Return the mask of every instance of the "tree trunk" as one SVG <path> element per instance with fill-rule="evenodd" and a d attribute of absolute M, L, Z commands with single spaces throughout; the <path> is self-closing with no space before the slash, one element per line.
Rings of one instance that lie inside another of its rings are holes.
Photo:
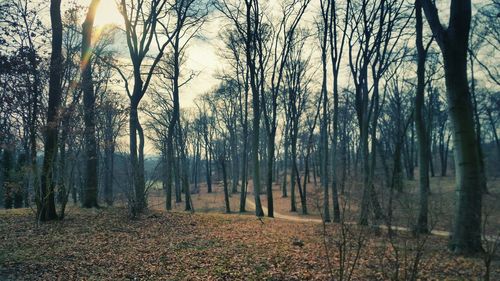
<path fill-rule="evenodd" d="M 245 83 L 244 90 L 244 106 L 239 106 L 241 107 L 242 115 L 241 119 L 243 127 L 243 140 L 242 163 L 242 181 L 240 197 L 240 203 L 239 212 L 245 212 L 247 191 L 248 183 L 248 96 L 249 90 L 248 83 Z M 245 80 L 248 81 L 248 74 Z"/>
<path fill-rule="evenodd" d="M 297 162 L 297 135 L 298 131 L 296 122 L 298 122 L 298 120 L 293 120 L 294 124 L 292 126 L 291 147 L 292 172 L 291 173 L 291 212 L 295 212 L 297 211 L 296 206 L 296 200 L 295 189 L 297 180 L 295 179 L 299 177 L 298 173 Z"/>
<path fill-rule="evenodd" d="M 212 175 L 211 167 L 211 163 L 209 150 L 209 146 L 208 141 L 205 148 L 205 153 L 206 163 L 205 168 L 206 166 L 206 175 L 207 191 L 208 193 L 212 193 L 212 184 L 211 173 Z"/>
<path fill-rule="evenodd" d="M 105 113 L 105 119 L 104 148 L 104 154 L 105 152 L 104 161 L 105 168 L 104 183 L 104 197 L 105 201 L 108 206 L 112 206 L 114 201 L 113 196 L 113 186 L 114 164 L 114 158 L 115 142 L 113 134 L 112 121 L 113 115 L 111 106 Z"/>
<path fill-rule="evenodd" d="M 29 57 L 32 59 L 33 72 L 34 78 L 32 98 L 31 105 L 32 106 L 31 117 L 29 128 L 29 136 L 30 150 L 29 154 L 30 160 L 29 178 L 30 189 L 38 191 L 39 187 L 38 167 L 37 160 L 37 122 L 39 115 L 39 100 L 41 97 L 40 89 L 41 87 L 40 79 L 38 70 L 36 68 L 37 63 L 36 62 L 35 51 L 32 49 L 33 55 Z M 25 203 L 27 208 L 30 204 L 28 199 Z"/>
<path fill-rule="evenodd" d="M 260 116 L 261 112 L 260 103 L 260 93 L 258 89 L 256 78 L 257 73 L 255 64 L 256 42 L 255 42 L 258 30 L 252 30 L 252 24 L 258 27 L 258 17 L 259 15 L 252 17 L 252 2 L 246 0 L 246 22 L 247 26 L 246 51 L 247 64 L 249 64 L 250 78 L 250 82 L 252 93 L 253 121 L 252 119 L 252 152 L 253 174 L 253 180 L 255 203 L 256 208 L 255 213 L 258 217 L 264 216 L 260 199 L 261 186 L 260 179 L 259 154 L 260 128 Z"/>
<path fill-rule="evenodd" d="M 477 138 L 474 126 L 473 106 L 469 89 L 467 71 L 467 53 L 471 14 L 471 0 L 452 0 L 450 8 L 450 24 L 446 30 L 440 22 L 435 5 L 429 0 L 423 0 L 422 4 L 429 23 L 443 55 L 448 105 L 448 111 L 453 131 L 455 169 L 456 179 L 456 193 L 457 197 L 452 239 L 450 245 L 452 251 L 459 254 L 470 254 L 482 252 L 481 239 L 481 211 L 483 190 L 479 165 L 479 158 L 477 146 Z"/>
<path fill-rule="evenodd" d="M 294 141 L 293 136 L 292 138 L 292 173 L 290 183 L 290 212 L 297 212 L 297 205 L 295 193 L 295 184 L 297 183 L 297 179 L 299 178 L 298 174 L 297 163 L 297 140 Z"/>
<path fill-rule="evenodd" d="M 361 118 L 359 118 L 360 134 L 360 151 L 362 162 L 363 187 L 361 204 L 361 208 L 359 222 L 360 225 L 368 225 L 368 217 L 370 205 L 370 174 L 369 151 L 368 147 L 369 143 L 368 141 L 369 135 L 368 128 L 369 130 L 368 107 L 368 96 L 367 89 L 359 89 L 356 91 L 362 91 L 367 93 L 361 95 L 365 95 L 361 102 Z"/>
<path fill-rule="evenodd" d="M 231 162 L 232 166 L 231 168 L 232 186 L 231 191 L 232 193 L 236 193 L 238 192 L 239 172 L 239 162 L 240 162 L 238 154 L 237 147 L 238 139 L 236 135 L 238 133 L 234 132 L 232 133 L 231 142 Z"/>
<path fill-rule="evenodd" d="M 145 191 L 144 170 L 143 161 L 141 164 L 142 157 L 140 157 L 141 152 L 138 153 L 138 145 L 137 138 L 140 127 L 138 116 L 138 101 L 134 96 L 139 95 L 141 90 L 142 86 L 139 85 L 143 83 L 136 78 L 136 86 L 134 86 L 134 93 L 138 93 L 132 96 L 130 111 L 129 129 L 130 137 L 130 156 L 132 168 L 133 178 L 133 185 L 134 189 L 133 200 L 134 203 L 132 207 L 134 214 L 142 212 L 146 206 L 145 197 Z M 139 139 L 139 148 L 142 146 Z"/>
<path fill-rule="evenodd" d="M 58 219 L 55 207 L 54 184 L 54 165 L 57 152 L 59 121 L 59 116 L 62 94 L 61 84 L 62 70 L 62 37 L 61 0 L 51 0 L 50 9 L 52 32 L 52 50 L 50 63 L 49 94 L 45 139 L 44 156 L 41 179 L 41 186 L 39 196 L 37 200 L 37 218 L 41 221 L 46 221 Z"/>
<path fill-rule="evenodd" d="M 429 144 L 424 115 L 425 73 L 425 66 L 426 52 L 423 45 L 422 34 L 423 25 L 422 20 L 422 12 L 420 0 L 415 0 L 416 18 L 416 34 L 417 60 L 417 85 L 415 101 L 415 123 L 417 136 L 419 157 L 418 158 L 419 178 L 420 200 L 420 207 L 418 219 L 416 227 L 416 231 L 420 233 L 428 233 L 428 210 L 429 182 L 429 165 L 430 161 L 429 156 Z"/>
<path fill-rule="evenodd" d="M 457 186 L 457 203 L 456 207 L 452 241 L 450 246 L 454 252 L 467 254 L 477 252 L 481 250 L 481 205 L 483 188 L 480 184 L 480 180 L 479 157 L 477 147 L 477 138 L 475 133 L 471 99 L 467 82 L 465 54 L 461 54 L 450 42 L 444 53 L 445 73 L 450 119 L 453 130 L 453 136 L 456 180 Z"/>
<path fill-rule="evenodd" d="M 67 159 L 66 152 L 66 143 L 68 134 L 69 126 L 69 116 L 66 111 L 63 115 L 61 135 L 59 142 L 58 172 L 57 177 L 58 192 L 57 197 L 57 201 L 61 204 L 59 216 L 62 219 L 65 215 L 65 210 L 69 193 L 67 191 L 66 181 L 67 177 L 66 170 L 66 163 Z"/>
<path fill-rule="evenodd" d="M 379 79 L 375 77 L 374 82 L 374 88 L 372 98 L 373 107 L 372 114 L 373 114 L 371 128 L 371 151 L 369 179 L 370 195 L 370 202 L 373 209 L 374 217 L 375 220 L 379 220 L 383 218 L 382 208 L 380 205 L 374 183 L 376 165 L 377 161 L 377 148 L 376 150 L 378 140 L 377 137 L 377 132 L 378 120 L 380 112 L 379 89 Z"/>
<path fill-rule="evenodd" d="M 473 112 L 475 124 L 477 140 L 476 142 L 478 153 L 479 161 L 480 185 L 483 189 L 483 191 L 486 195 L 488 193 L 486 177 L 485 170 L 484 156 L 483 151 L 481 144 L 482 140 L 481 134 L 481 126 L 480 117 L 478 111 L 478 106 L 476 97 L 474 71 L 474 61 L 471 54 L 470 58 L 471 66 L 471 85 L 470 89 L 473 103 Z"/>
<path fill-rule="evenodd" d="M 170 123 L 168 128 L 166 150 L 166 182 L 165 186 L 166 198 L 166 206 L 165 206 L 167 210 L 171 210 L 172 208 L 172 195 L 173 175 L 173 167 L 174 163 L 173 148 L 173 140 L 172 142 L 173 135 L 172 130 L 173 132 L 173 123 Z"/>
<path fill-rule="evenodd" d="M 92 0 L 88 10 L 86 18 L 82 26 L 82 48 L 81 57 L 82 85 L 84 108 L 85 137 L 86 165 L 86 176 L 84 196 L 83 207 L 86 208 L 98 207 L 97 199 L 98 177 L 97 173 L 98 169 L 97 149 L 97 145 L 95 123 L 95 99 L 94 88 L 92 78 L 92 34 L 95 15 L 100 0 Z"/>
<path fill-rule="evenodd" d="M 178 140 L 175 140 L 175 142 L 177 149 L 175 149 L 173 156 L 174 156 L 172 164 L 173 174 L 173 179 L 175 191 L 175 202 L 178 203 L 182 202 L 181 178 L 180 166 L 181 164 L 180 156 L 180 152 L 178 148 L 180 144 Z M 172 138 L 175 139 L 175 137 L 173 134 Z"/>
<path fill-rule="evenodd" d="M 185 211 L 194 211 L 191 199 L 191 194 L 189 178 L 188 174 L 189 166 L 188 160 L 186 154 L 187 154 L 187 150 L 184 139 L 182 134 L 180 121 L 178 118 L 178 138 L 181 145 L 180 145 L 179 149 L 181 150 L 180 157 L 180 165 L 181 165 L 180 169 L 182 185 L 182 189 L 184 193 L 185 199 Z"/>
<path fill-rule="evenodd" d="M 322 5 L 322 11 L 324 23 L 322 33 L 323 31 L 321 42 L 322 81 L 320 102 L 322 103 L 322 114 L 320 130 L 320 154 L 321 167 L 320 171 L 321 177 L 321 184 L 323 187 L 323 218 L 324 222 L 330 222 L 329 192 L 328 171 L 328 118 L 328 110 L 327 75 L 327 60 L 326 56 L 327 50 L 328 30 L 329 8 L 328 6 L 325 12 Z"/>
<path fill-rule="evenodd" d="M 487 109 L 488 120 L 490 124 L 493 134 L 496 145 L 497 153 L 497 157 L 499 163 L 500 161 L 500 140 L 497 132 L 497 128 L 496 123 L 493 117 L 492 111 L 491 109 Z"/>
<path fill-rule="evenodd" d="M 333 105 L 333 129 L 332 152 L 332 158 L 331 162 L 332 168 L 332 190 L 333 212 L 333 221 L 337 223 L 340 222 L 340 209 L 338 191 L 337 161 L 338 143 L 339 134 L 338 132 L 339 128 L 338 124 L 339 114 L 339 106 L 338 83 L 338 72 L 334 72 L 333 97 L 334 98 Z"/>
<path fill-rule="evenodd" d="M 226 165 L 225 160 L 225 156 L 221 156 L 220 162 L 223 175 L 224 196 L 225 206 L 225 211 L 226 213 L 230 213 L 231 212 L 230 209 L 229 194 L 227 176 Z"/>
<path fill-rule="evenodd" d="M 284 157 L 283 162 L 282 189 L 282 197 L 284 198 L 288 197 L 287 192 L 287 185 L 288 181 L 287 176 L 288 176 L 288 172 L 289 144 L 288 140 L 287 129 L 285 129 L 284 144 Z"/>
<path fill-rule="evenodd" d="M 275 143 L 274 144 L 275 136 L 275 130 L 272 129 L 272 134 L 273 136 L 269 138 L 268 142 L 268 146 L 267 169 L 267 176 L 266 181 L 267 179 L 266 187 L 267 199 L 268 217 L 274 217 L 273 194 L 272 188 L 273 182 L 273 170 Z"/>

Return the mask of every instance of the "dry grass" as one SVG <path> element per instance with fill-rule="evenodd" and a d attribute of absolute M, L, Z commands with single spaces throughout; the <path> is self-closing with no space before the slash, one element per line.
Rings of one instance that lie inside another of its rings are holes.
<path fill-rule="evenodd" d="M 455 188 L 454 177 L 431 177 L 431 191 L 429 211 L 431 227 L 436 230 L 450 231 L 452 225 L 455 197 Z M 296 202 L 297 212 L 291 212 L 291 197 L 290 190 L 288 190 L 288 197 L 283 197 L 280 185 L 276 183 L 273 187 L 274 210 L 278 213 L 289 216 L 318 219 L 323 208 L 323 195 L 322 188 L 311 181 L 307 186 L 308 211 L 307 215 L 302 214 L 301 205 L 298 191 L 296 191 Z M 405 189 L 403 193 L 394 193 L 392 225 L 407 227 L 412 227 L 417 218 L 418 210 L 418 190 L 417 181 L 404 181 Z M 192 195 L 193 205 L 196 212 L 211 213 L 225 213 L 223 190 L 220 182 L 215 182 L 213 186 L 213 193 L 207 193 L 206 185 L 200 185 L 200 193 Z M 500 179 L 490 179 L 489 184 L 489 194 L 485 195 L 483 201 L 484 209 L 488 216 L 487 235 L 497 235 L 500 231 L 500 205 L 498 201 L 500 197 Z M 346 193 L 341 196 L 341 202 L 345 210 L 346 221 L 357 221 L 359 214 L 359 206 L 361 194 L 361 184 L 351 180 L 346 189 Z M 157 190 L 150 193 L 149 205 L 153 210 L 165 210 L 165 198 L 162 191 Z M 379 201 L 382 206 L 384 214 L 387 214 L 389 197 L 389 190 L 378 184 L 377 189 Z M 240 193 L 231 194 L 230 202 L 231 212 L 239 212 Z M 174 210 L 180 211 L 184 210 L 184 202 L 173 203 Z M 247 198 L 253 201 L 252 184 L 250 180 Z M 267 198 L 264 192 L 260 197 L 263 206 L 267 206 Z M 253 208 L 246 206 L 247 214 L 253 214 Z M 387 220 L 382 220 L 374 223 L 385 224 Z M 330 208 L 332 211 L 332 203 L 330 199 Z"/>
<path fill-rule="evenodd" d="M 124 208 L 107 208 L 96 210 L 86 210 L 71 208 L 67 218 L 63 221 L 43 224 L 37 227 L 29 210 L 0 211 L 0 280 L 326 280 L 330 279 L 323 246 L 322 226 L 318 224 L 302 223 L 268 219 L 261 221 L 251 216 L 212 214 L 195 214 L 153 211 L 133 220 L 128 219 Z M 419 276 L 423 280 L 467 280 L 480 278 L 483 270 L 480 259 L 454 257 L 446 251 L 446 239 L 429 236 Z M 358 232 L 369 238 L 363 248 L 358 268 L 354 272 L 354 280 L 385 280 L 389 271 L 393 270 L 391 260 L 394 250 L 383 233 L 372 233 L 370 229 L 360 229 L 353 227 L 351 240 Z M 395 245 L 406 249 L 409 256 L 414 254 L 411 239 L 403 234 L 395 240 Z M 327 236 L 332 245 L 339 237 L 338 225 L 328 225 Z M 338 267 L 338 253 L 333 245 L 329 253 L 334 271 Z M 500 273 L 496 260 L 492 280 L 500 279 Z M 294 245 L 296 240 L 303 240 L 303 246 Z"/>

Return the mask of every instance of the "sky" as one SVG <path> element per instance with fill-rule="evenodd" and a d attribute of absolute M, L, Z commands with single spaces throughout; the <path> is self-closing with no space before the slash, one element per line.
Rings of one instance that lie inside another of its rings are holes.
<path fill-rule="evenodd" d="M 181 88 L 180 93 L 180 106 L 184 108 L 194 107 L 194 99 L 202 94 L 210 91 L 217 85 L 218 81 L 216 77 L 218 73 L 222 72 L 224 65 L 223 59 L 218 56 L 218 47 L 223 45 L 218 35 L 223 25 L 220 18 L 210 16 L 208 21 L 204 25 L 201 31 L 203 39 L 195 38 L 190 42 L 186 51 L 186 60 L 183 70 L 185 75 L 193 72 L 198 74 L 187 85 Z M 115 24 L 119 26 L 123 26 L 123 19 L 117 8 L 116 0 L 101 0 L 95 19 L 95 28 L 109 24 Z M 313 25 L 317 11 L 319 11 L 319 0 L 312 0 L 307 13 L 302 20 L 308 25 Z M 437 2 L 442 23 L 446 25 L 448 18 L 447 13 L 449 6 L 449 0 L 438 0 Z M 129 61 L 126 44 L 124 40 L 117 40 L 116 46 L 124 51 L 120 52 L 124 61 Z M 79 4 L 86 8 L 89 4 L 90 0 L 74 0 Z M 278 5 L 279 0 L 271 0 L 262 2 L 271 5 Z M 151 153 L 153 149 L 147 144 L 145 149 Z M 279 7 L 273 8 L 274 11 L 279 11 Z M 347 75 L 343 79 L 350 79 Z M 313 48 L 315 44 L 311 44 L 311 48 Z"/>
<path fill-rule="evenodd" d="M 221 71 L 221 61 L 217 54 L 217 46 L 221 46 L 218 35 L 220 24 L 219 19 L 211 19 L 204 24 L 201 31 L 203 38 L 193 38 L 186 50 L 186 61 L 182 70 L 187 75 L 192 72 L 197 74 L 191 81 L 180 89 L 180 104 L 181 108 L 187 108 L 194 107 L 194 100 L 200 95 L 209 91 L 214 88 L 217 84 L 216 74 Z M 101 0 L 97 10 L 94 25 L 97 28 L 111 24 L 120 26 L 124 26 L 123 18 L 118 9 L 115 0 Z M 115 43 L 117 48 L 123 50 L 117 53 L 122 56 L 121 60 L 125 61 L 129 61 L 126 43 L 123 38 L 118 38 Z M 145 155 L 154 156 L 158 153 L 151 142 L 147 140 L 145 146 Z M 123 150 L 127 150 L 128 142 L 128 137 L 120 137 L 119 143 Z M 78 3 L 85 7 L 89 5 L 90 0 L 78 0 Z M 148 101 L 147 94 L 143 100 Z M 146 118 L 143 115 L 141 119 Z M 119 92 L 123 92 L 121 88 Z"/>
<path fill-rule="evenodd" d="M 218 36 L 218 34 L 223 25 L 220 18 L 210 16 L 208 20 L 203 26 L 200 32 L 204 39 L 194 38 L 190 43 L 186 51 L 186 62 L 182 70 L 186 76 L 193 72 L 197 74 L 191 81 L 180 90 L 180 106 L 184 108 L 194 106 L 194 101 L 196 97 L 211 90 L 217 85 L 218 81 L 216 75 L 221 72 L 224 65 L 223 61 L 218 55 L 218 48 L 223 45 Z M 95 23 L 96 27 L 112 24 L 123 26 L 123 18 L 119 11 L 116 4 L 117 0 L 101 0 L 96 14 Z M 319 9 L 319 0 L 312 0 L 305 15 L 302 20 L 308 25 L 314 25 L 316 13 Z M 441 21 L 445 24 L 448 21 L 446 13 L 449 2 L 441 0 L 437 2 L 440 12 Z M 268 0 L 263 2 L 271 6 L 273 11 L 279 11 L 279 0 Z M 90 0 L 75 0 L 84 7 L 89 5 Z M 126 44 L 124 41 L 118 40 L 118 48 L 122 48 L 126 51 L 126 46 L 120 46 Z M 128 52 L 122 52 L 124 61 L 129 61 Z M 349 79 L 347 76 L 343 78 Z"/>
<path fill-rule="evenodd" d="M 217 55 L 218 27 L 219 25 L 217 20 L 210 20 L 203 27 L 202 32 L 204 39 L 194 38 L 188 47 L 186 56 L 185 71 L 187 74 L 193 72 L 197 74 L 190 83 L 181 89 L 180 102 L 181 107 L 190 107 L 194 105 L 194 99 L 198 96 L 206 92 L 215 87 L 218 81 L 215 77 L 220 67 L 219 59 Z M 95 27 L 103 26 L 109 24 L 115 24 L 123 27 L 123 17 L 119 12 L 115 0 L 101 0 L 95 19 Z M 80 0 L 79 3 L 86 6 L 91 2 L 88 0 Z"/>
<path fill-rule="evenodd" d="M 180 102 L 181 107 L 192 107 L 194 99 L 198 96 L 209 91 L 217 85 L 216 73 L 220 73 L 224 64 L 218 54 L 218 47 L 222 45 L 218 36 L 219 31 L 223 25 L 220 18 L 210 17 L 209 21 L 205 23 L 201 31 L 204 38 L 203 40 L 196 38 L 189 44 L 185 58 L 188 60 L 185 63 L 183 71 L 187 74 L 193 72 L 197 74 L 190 83 L 181 89 Z M 96 27 L 112 24 L 123 26 L 123 19 L 117 7 L 116 0 L 101 0 L 96 14 L 95 23 Z M 319 9 L 319 0 L 312 0 L 307 12 L 302 21 L 307 21 L 307 24 L 313 24 L 316 13 Z M 440 12 L 441 22 L 446 25 L 447 19 L 447 9 L 449 6 L 449 0 L 438 0 L 437 2 Z M 273 6 L 272 10 L 278 11 L 280 0 L 266 0 L 265 4 Z M 84 7 L 88 7 L 90 0 L 74 0 Z M 118 41 L 118 48 L 122 48 L 126 50 L 125 42 Z M 124 61 L 129 59 L 126 51 L 122 52 Z M 63 11 L 65 4 L 68 8 L 71 1 L 63 1 Z M 479 3 L 485 0 L 478 0 Z"/>

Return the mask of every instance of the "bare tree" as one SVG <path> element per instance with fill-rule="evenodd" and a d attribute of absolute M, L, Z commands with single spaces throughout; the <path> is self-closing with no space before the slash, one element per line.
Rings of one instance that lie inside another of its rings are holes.
<path fill-rule="evenodd" d="M 430 152 L 429 154 L 430 145 L 428 142 L 427 130 L 424 117 L 424 104 L 425 82 L 425 62 L 427 49 L 424 49 L 423 40 L 423 34 L 422 11 L 420 0 L 415 0 L 416 20 L 416 36 L 417 58 L 417 86 L 415 98 L 415 121 L 418 143 L 419 158 L 418 156 L 420 199 L 420 210 L 416 230 L 420 233 L 428 233 L 428 199 L 430 187 L 429 186 L 429 161 Z"/>
<path fill-rule="evenodd" d="M 333 105 L 332 144 L 331 148 L 332 152 L 331 162 L 332 184 L 333 217 L 333 222 L 340 222 L 340 209 L 338 195 L 338 183 L 337 168 L 339 129 L 339 76 L 344 49 L 347 32 L 347 27 L 350 9 L 350 0 L 347 0 L 344 7 L 343 22 L 341 22 L 339 12 L 341 9 L 334 0 L 331 2 L 330 9 L 330 14 L 328 27 L 329 31 L 330 55 L 333 79 L 332 83 L 333 93 Z M 343 34 L 340 36 L 340 30 Z M 328 165 L 326 165 L 325 170 L 326 171 Z"/>
<path fill-rule="evenodd" d="M 62 92 L 61 88 L 62 64 L 62 30 L 61 7 L 61 0 L 51 0 L 50 9 L 52 32 L 52 51 L 50 65 L 49 97 L 47 113 L 47 121 L 45 131 L 46 135 L 45 138 L 44 157 L 41 178 L 41 186 L 37 198 L 37 218 L 41 221 L 45 221 L 54 220 L 58 218 L 55 207 L 54 184 L 54 168 L 55 158 L 57 154 L 58 135 L 59 125 L 59 113 L 61 102 L 61 96 Z"/>
<path fill-rule="evenodd" d="M 98 163 L 95 116 L 95 99 L 94 88 L 92 78 L 92 43 L 93 25 L 96 13 L 100 0 L 92 0 L 89 6 L 86 18 L 82 26 L 82 41 L 81 64 L 82 79 L 81 86 L 84 94 L 83 99 L 84 103 L 85 135 L 86 159 L 86 174 L 84 198 L 83 203 L 83 207 L 87 208 L 98 207 L 97 197 L 98 179 Z"/>
<path fill-rule="evenodd" d="M 376 162 L 376 135 L 379 115 L 381 110 L 380 99 L 380 83 L 390 65 L 401 62 L 406 48 L 402 48 L 400 43 L 404 35 L 404 31 L 410 20 L 403 1 L 395 0 L 363 1 L 351 1 L 350 30 L 348 34 L 349 58 L 349 66 L 354 79 L 355 93 L 355 107 L 359 125 L 360 142 L 359 146 L 362 165 L 363 183 L 363 191 L 359 223 L 363 225 L 368 224 L 368 216 L 371 209 L 374 213 L 375 219 L 379 219 L 383 216 L 374 186 L 373 181 Z M 385 80 L 391 80 L 389 75 Z M 371 150 L 369 147 L 371 138 Z"/>
<path fill-rule="evenodd" d="M 450 244 L 451 250 L 458 254 L 470 254 L 482 251 L 481 240 L 481 215 L 482 193 L 484 189 L 481 185 L 479 165 L 479 157 L 477 147 L 477 138 L 474 126 L 473 107 L 468 83 L 467 68 L 467 54 L 471 15 L 471 0 L 451 0 L 448 28 L 443 26 L 439 17 L 435 4 L 429 0 L 422 0 L 422 6 L 428 22 L 436 41 L 441 49 L 444 61 L 445 77 L 447 91 L 448 109 L 453 131 L 454 152 L 456 167 L 457 201 L 457 205 L 454 222 L 452 240 Z"/>
<path fill-rule="evenodd" d="M 311 101 L 309 85 L 311 81 L 310 73 L 307 72 L 310 65 L 310 56 L 303 55 L 305 42 L 304 38 L 307 34 L 303 32 L 295 35 L 294 43 L 290 52 L 290 56 L 286 63 L 284 75 L 284 79 L 286 98 L 286 106 L 285 104 L 286 113 L 285 117 L 290 127 L 286 137 L 290 139 L 291 161 L 291 190 L 290 195 L 291 211 L 296 213 L 296 185 L 298 188 L 303 213 L 307 213 L 306 188 L 307 170 L 304 176 L 304 185 L 301 184 L 300 179 L 301 179 L 298 164 L 298 145 L 300 128 L 304 125 L 303 117 Z M 312 112 L 310 119 L 315 122 L 308 122 L 315 125 L 308 127 L 308 138 L 303 145 L 306 151 L 310 152 L 310 143 L 316 122 L 319 115 L 321 102 L 320 97 L 316 108 L 317 110 Z"/>
<path fill-rule="evenodd" d="M 173 104 L 172 118 L 169 124 L 167 140 L 167 156 L 171 164 L 173 161 L 173 142 L 175 130 L 181 131 L 179 95 L 179 91 L 180 87 L 189 81 L 191 77 L 184 82 L 180 82 L 180 64 L 183 51 L 188 43 L 192 39 L 203 23 L 205 14 L 201 3 L 197 3 L 193 0 L 182 0 L 175 3 L 173 9 L 176 21 L 175 26 L 176 32 L 172 41 L 171 45 L 173 52 L 171 59 L 172 98 Z M 190 193 L 187 172 L 187 163 L 185 158 L 180 158 L 183 187 L 186 199 L 185 210 L 191 210 L 192 206 L 190 199 Z M 183 143 L 182 134 L 177 134 L 178 143 Z M 173 173 L 169 172 L 170 176 Z"/>
<path fill-rule="evenodd" d="M 133 212 L 141 212 L 146 206 L 145 187 L 144 164 L 144 133 L 139 120 L 138 107 L 140 102 L 147 91 L 157 65 L 163 56 L 167 47 L 172 41 L 178 32 L 175 28 L 171 31 L 169 26 L 163 25 L 164 30 L 160 33 L 158 26 L 165 17 L 168 18 L 170 7 L 167 7 L 167 0 L 155 0 L 148 2 L 137 0 L 125 1 L 127 0 L 121 0 L 120 5 L 120 10 L 125 22 L 125 33 L 130 57 L 133 69 L 133 78 L 134 82 L 132 92 L 129 85 L 128 79 L 120 68 L 116 67 L 124 81 L 127 94 L 130 101 L 130 109 L 129 130 L 130 138 L 129 142 L 130 150 L 130 158 L 133 171 L 133 185 L 135 197 L 134 201 Z M 152 43 L 156 43 L 157 52 L 154 56 L 151 63 L 146 66 L 145 61 L 152 48 Z"/>
<path fill-rule="evenodd" d="M 43 110 L 42 105 L 42 99 L 44 92 L 43 84 L 46 78 L 44 73 L 45 59 L 41 51 L 45 44 L 48 31 L 41 19 L 38 11 L 45 8 L 46 3 L 32 3 L 26 0 L 8 0 L 1 3 L 0 22 L 0 42 L 5 49 L 15 51 L 10 59 L 6 55 L 3 65 L 5 77 L 10 76 L 11 81 L 8 91 L 13 93 L 21 103 L 10 101 L 10 107 L 16 107 L 16 111 L 19 112 L 23 132 L 20 140 L 23 148 L 23 164 L 26 168 L 22 174 L 27 177 L 23 184 L 23 196 L 25 206 L 29 206 L 31 191 L 39 189 L 39 175 L 37 161 L 37 144 L 39 136 L 39 119 Z M 17 63 L 16 60 L 23 60 L 23 63 Z"/>
<path fill-rule="evenodd" d="M 271 105 L 269 110 L 267 104 L 269 103 L 267 95 L 262 90 L 262 98 L 264 118 L 267 135 L 267 165 L 266 188 L 268 208 L 268 216 L 273 218 L 274 212 L 272 186 L 273 180 L 273 170 L 275 159 L 277 123 L 278 95 L 282 91 L 281 86 L 283 79 L 283 74 L 286 62 L 289 58 L 289 54 L 292 47 L 295 32 L 311 0 L 305 0 L 301 1 L 292 1 L 283 3 L 282 11 L 282 15 L 276 27 L 273 27 L 274 32 L 270 35 L 272 44 L 271 51 L 270 80 L 270 101 Z M 263 43 L 263 38 L 259 37 L 259 45 Z M 261 74 L 265 67 L 260 65 Z M 264 81 L 259 81 L 263 85 Z"/>

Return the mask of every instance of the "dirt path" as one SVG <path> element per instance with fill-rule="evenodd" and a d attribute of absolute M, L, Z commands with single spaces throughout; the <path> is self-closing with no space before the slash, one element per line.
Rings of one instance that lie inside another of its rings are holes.
<path fill-rule="evenodd" d="M 310 223 L 322 223 L 321 219 L 308 218 L 286 215 L 274 211 L 274 218 L 286 220 L 290 221 Z M 450 237 L 451 233 L 447 231 L 439 230 L 432 230 L 431 233 L 433 235 L 443 237 Z M 406 227 L 398 226 L 391 226 L 392 230 L 408 232 L 412 230 Z M 246 204 L 253 210 L 255 210 L 255 204 L 252 200 L 247 197 Z M 488 241 L 492 242 L 500 240 L 500 237 L 491 236 L 487 236 Z M 386 230 L 389 228 L 385 225 L 372 225 L 372 226 L 381 229 Z M 267 215 L 268 213 L 268 209 L 262 205 L 263 212 Z M 346 222 L 349 224 L 357 224 L 354 222 Z"/>
<path fill-rule="evenodd" d="M 281 214 L 275 211 L 274 212 L 274 218 L 277 218 L 291 221 L 302 222 L 322 223 L 322 220 L 318 219 L 308 218 L 303 218 L 294 216 L 286 215 Z M 255 210 L 255 204 L 252 200 L 247 197 L 246 200 L 246 204 L 249 205 L 252 210 Z M 268 210 L 266 207 L 262 206 L 263 211 L 266 215 L 268 214 Z"/>

